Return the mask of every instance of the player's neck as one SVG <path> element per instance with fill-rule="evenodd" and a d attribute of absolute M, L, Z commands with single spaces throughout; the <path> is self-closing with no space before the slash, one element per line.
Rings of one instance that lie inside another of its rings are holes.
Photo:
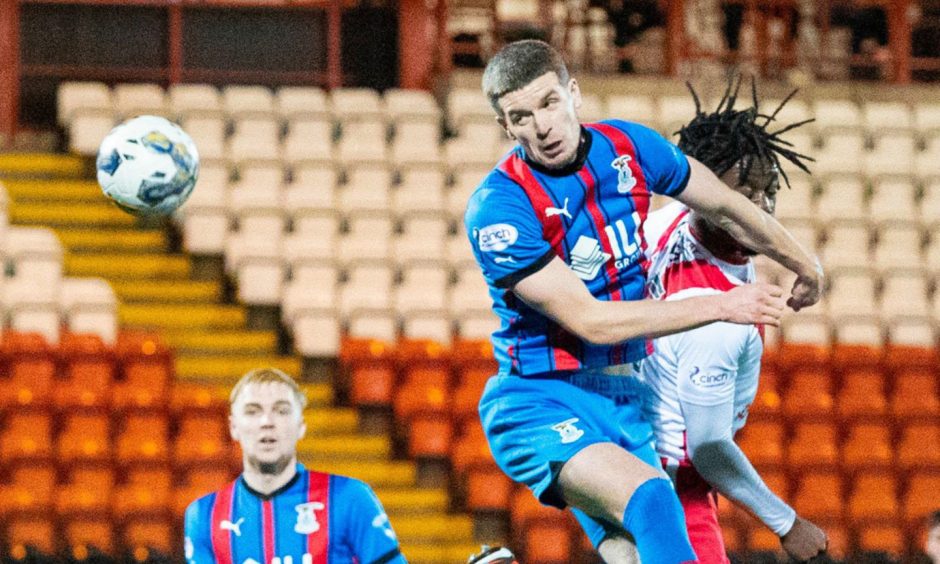
<path fill-rule="evenodd" d="M 295 456 L 283 468 L 275 472 L 266 472 L 245 459 L 242 477 L 249 488 L 261 495 L 266 496 L 278 490 L 287 484 L 293 479 L 297 472 Z"/>
<path fill-rule="evenodd" d="M 718 259 L 731 264 L 746 264 L 750 257 L 745 249 L 726 232 L 710 223 L 702 215 L 692 212 L 690 219 L 690 231 L 693 237 L 707 250 Z"/>

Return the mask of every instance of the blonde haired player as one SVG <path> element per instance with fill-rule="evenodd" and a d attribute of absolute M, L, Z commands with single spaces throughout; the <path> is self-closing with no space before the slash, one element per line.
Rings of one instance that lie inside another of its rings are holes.
<path fill-rule="evenodd" d="M 674 484 L 684 511 L 690 540 L 700 562 L 710 564 L 728 562 L 717 517 L 717 491 L 747 509 L 779 536 L 785 552 L 803 562 L 825 551 L 828 539 L 820 528 L 800 517 L 767 487 L 732 437 L 746 423 L 748 408 L 756 395 L 763 345 L 762 327 L 718 322 L 657 339 L 641 373 L 650 391 L 644 409 L 655 430 L 657 452 Z M 752 252 L 723 230 L 721 222 L 676 203 L 651 214 L 646 226 L 650 241 L 658 241 L 650 260 L 647 290 L 652 299 L 669 301 L 718 294 L 756 281 Z M 680 133 L 679 148 L 712 169 L 723 182 L 772 215 L 779 186 L 779 155 L 805 169 L 802 156 L 792 151 L 778 136 L 786 127 L 772 133 L 766 129 L 774 117 L 760 114 L 755 93 L 753 107 L 739 112 L 733 107 L 739 84 L 730 86 L 715 113 L 705 114 L 697 106 L 697 115 Z"/>
<path fill-rule="evenodd" d="M 302 414 L 308 400 L 292 377 L 275 368 L 264 368 L 247 372 L 234 387 L 230 396 L 230 430 L 232 438 L 240 444 L 243 452 L 243 471 L 240 477 L 220 490 L 194 501 L 185 513 L 185 556 L 188 564 L 327 564 L 357 562 L 363 564 L 404 563 L 396 537 L 381 505 L 368 485 L 356 479 L 308 470 L 297 461 L 297 443 L 307 431 Z"/>

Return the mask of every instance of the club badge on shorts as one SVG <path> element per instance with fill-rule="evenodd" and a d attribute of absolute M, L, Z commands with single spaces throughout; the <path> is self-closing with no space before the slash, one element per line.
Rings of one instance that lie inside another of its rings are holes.
<path fill-rule="evenodd" d="M 579 418 L 572 418 L 556 424 L 551 427 L 554 431 L 558 432 L 560 436 L 562 444 L 569 444 L 574 442 L 581 438 L 584 434 L 584 431 L 576 427 L 574 424 L 579 421 Z"/>

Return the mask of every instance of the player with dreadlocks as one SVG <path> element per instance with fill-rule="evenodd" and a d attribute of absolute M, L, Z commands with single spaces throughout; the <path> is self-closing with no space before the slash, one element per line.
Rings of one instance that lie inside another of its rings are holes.
<path fill-rule="evenodd" d="M 644 410 L 655 430 L 657 454 L 674 483 L 685 512 L 687 530 L 700 563 L 728 563 L 717 515 L 718 492 L 754 514 L 780 538 L 784 551 L 802 562 L 827 550 L 826 534 L 814 524 L 801 518 L 767 487 L 732 437 L 746 422 L 749 407 L 756 395 L 762 351 L 762 326 L 718 322 L 654 340 L 654 352 L 643 366 L 643 376 L 649 391 Z M 714 113 L 704 113 L 693 89 L 689 86 L 696 103 L 696 117 L 680 131 L 679 148 L 707 166 L 729 186 L 769 213 L 773 213 L 781 175 L 780 160 L 785 159 L 807 172 L 806 156 L 793 151 L 780 135 L 807 122 L 796 123 L 771 132 L 769 128 L 791 93 L 770 116 L 760 113 L 756 92 L 752 81 L 753 106 L 742 111 L 734 108 L 741 79 L 731 83 Z M 674 300 L 720 293 L 756 280 L 751 257 L 755 254 L 709 217 L 676 203 L 652 214 L 647 223 L 648 233 L 657 225 L 669 225 L 656 240 L 660 241 L 651 255 L 647 289 L 651 299 Z"/>

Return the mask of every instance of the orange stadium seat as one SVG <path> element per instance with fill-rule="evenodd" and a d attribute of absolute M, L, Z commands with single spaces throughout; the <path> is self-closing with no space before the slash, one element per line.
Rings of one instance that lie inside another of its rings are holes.
<path fill-rule="evenodd" d="M 913 423 L 902 430 L 898 444 L 897 457 L 898 464 L 902 469 L 921 468 L 927 468 L 940 470 L 940 425 L 928 423 Z"/>
<path fill-rule="evenodd" d="M 843 418 L 879 418 L 887 412 L 887 401 L 884 390 L 884 379 L 881 371 L 873 368 L 863 369 L 854 369 L 842 375 L 842 383 L 836 401 L 836 411 Z"/>
<path fill-rule="evenodd" d="M 97 515 L 108 514 L 115 479 L 113 471 L 109 467 L 97 466 L 77 467 L 70 472 L 70 481 L 58 489 L 55 506 L 58 514 L 63 516 L 74 515 Z"/>
<path fill-rule="evenodd" d="M 781 407 L 781 389 L 779 373 L 773 366 L 764 365 L 762 358 L 762 363 L 758 389 L 754 400 L 749 409 L 749 421 L 755 421 L 767 418 L 775 418 L 780 415 Z"/>
<path fill-rule="evenodd" d="M 93 548 L 111 556 L 115 552 L 113 524 L 108 520 L 101 517 L 89 517 L 80 519 L 69 520 L 64 526 L 64 536 L 66 545 L 71 556 L 77 560 L 86 560 L 91 553 Z"/>
<path fill-rule="evenodd" d="M 748 531 L 746 545 L 748 550 L 754 552 L 780 552 L 782 551 L 779 537 L 760 523 L 755 521 Z"/>
<path fill-rule="evenodd" d="M 511 495 L 514 484 L 493 461 L 479 465 L 475 465 L 468 469 L 466 484 L 466 500 L 467 508 L 472 511 L 504 511 L 509 509 Z"/>
<path fill-rule="evenodd" d="M 220 414 L 227 412 L 229 404 L 228 389 L 224 387 L 201 384 L 185 383 L 176 382 L 170 390 L 170 408 L 173 413 L 196 412 L 208 412 Z"/>
<path fill-rule="evenodd" d="M 450 392 L 442 374 L 432 375 L 423 371 L 416 376 L 421 379 L 407 381 L 396 393 L 393 408 L 396 419 L 401 423 L 408 421 L 417 413 L 449 414 L 451 401 Z"/>
<path fill-rule="evenodd" d="M 892 373 L 908 370 L 934 370 L 940 360 L 935 349 L 922 347 L 891 345 L 886 348 L 884 361 L 886 369 Z"/>
<path fill-rule="evenodd" d="M 899 515 L 899 507 L 898 490 L 893 474 L 887 472 L 874 471 L 861 473 L 856 477 L 855 482 L 848 497 L 846 508 L 848 518 L 855 523 L 885 522 L 894 520 Z"/>
<path fill-rule="evenodd" d="M 0 409 L 11 407 L 42 407 L 49 404 L 56 368 L 50 347 L 41 335 L 33 333 L 24 333 L 6 332 L 0 342 L 0 355 L 5 358 L 8 365 L 9 380 L 0 388 Z"/>
<path fill-rule="evenodd" d="M 742 539 L 742 533 L 740 527 L 736 524 L 721 522 L 721 526 L 722 536 L 726 551 L 730 553 L 734 553 L 739 552 L 744 549 L 745 545 Z"/>
<path fill-rule="evenodd" d="M 158 466 L 134 468 L 126 477 L 126 482 L 116 488 L 111 507 L 113 516 L 119 520 L 124 520 L 130 516 L 151 515 L 165 515 L 169 510 L 171 503 L 171 490 L 172 476 L 168 468 Z"/>
<path fill-rule="evenodd" d="M 736 437 L 736 441 L 752 463 L 757 466 L 776 466 L 783 463 L 783 446 L 785 442 L 784 428 L 782 424 L 770 421 L 754 421 L 745 426 Z"/>
<path fill-rule="evenodd" d="M 451 455 L 451 465 L 455 473 L 461 474 L 474 464 L 491 463 L 493 459 L 482 427 L 478 420 L 467 420 L 464 424 L 459 437 L 453 444 Z"/>
<path fill-rule="evenodd" d="M 890 401 L 892 414 L 897 418 L 934 418 L 940 415 L 940 402 L 937 391 L 937 377 L 935 371 L 913 370 L 904 370 L 895 375 L 894 389 Z"/>
<path fill-rule="evenodd" d="M 47 514 L 39 516 L 21 517 L 14 517 L 5 521 L 6 537 L 8 549 L 8 554 L 15 558 L 17 554 L 25 554 L 25 547 L 32 547 L 47 555 L 51 555 L 58 551 L 54 540 L 59 537 L 52 521 Z"/>
<path fill-rule="evenodd" d="M 123 380 L 116 382 L 114 387 L 112 405 L 115 410 L 138 409 L 164 409 L 169 402 L 170 372 L 167 366 L 160 364 L 135 363 L 125 367 Z"/>
<path fill-rule="evenodd" d="M 494 357 L 492 343 L 488 340 L 459 339 L 455 341 L 452 346 L 451 353 L 453 363 L 458 367 L 464 369 L 472 367 L 487 370 L 492 374 L 497 373 L 498 366 Z"/>
<path fill-rule="evenodd" d="M 937 509 L 937 496 L 940 491 L 940 469 L 919 471 L 910 475 L 904 496 L 902 506 L 904 519 L 911 523 L 923 523 L 926 516 Z"/>
<path fill-rule="evenodd" d="M 58 438 L 56 454 L 59 462 L 66 464 L 81 462 L 106 462 L 110 461 L 112 454 L 110 435 L 110 423 L 107 415 L 89 414 L 80 413 L 66 416 L 61 433 Z"/>
<path fill-rule="evenodd" d="M 906 540 L 901 528 L 894 524 L 871 524 L 861 527 L 857 530 L 858 546 L 858 550 L 869 552 L 882 552 L 887 554 L 893 559 L 898 559 L 902 554 L 906 552 Z"/>
<path fill-rule="evenodd" d="M 91 334 L 68 334 L 63 336 L 60 346 L 60 353 L 65 361 L 65 381 L 57 384 L 54 396 L 55 405 L 59 409 L 82 408 L 104 408 L 110 404 L 114 374 L 114 362 L 101 338 Z"/>
<path fill-rule="evenodd" d="M 223 415 L 203 414 L 198 412 L 185 415 L 180 422 L 180 429 L 173 446 L 173 456 L 175 465 L 180 466 L 201 463 L 219 463 L 224 464 L 228 462 L 231 447 L 228 437 L 227 427 Z"/>
<path fill-rule="evenodd" d="M 525 562 L 535 564 L 559 564 L 571 562 L 574 545 L 572 536 L 573 528 L 570 522 L 566 519 L 547 521 L 538 521 L 528 524 L 524 530 Z"/>
<path fill-rule="evenodd" d="M 830 360 L 830 350 L 828 346 L 806 343 L 790 343 L 784 342 L 777 349 L 776 356 L 777 370 L 783 374 L 789 374 L 801 368 L 807 368 L 828 369 Z"/>
<path fill-rule="evenodd" d="M 415 414 L 410 418 L 408 426 L 409 439 L 408 444 L 409 456 L 413 458 L 434 459 L 443 459 L 448 457 L 453 439 L 453 428 L 448 414 L 437 412 L 420 412 Z"/>
<path fill-rule="evenodd" d="M 119 362 L 123 367 L 134 363 L 159 364 L 169 365 L 171 358 L 170 349 L 158 334 L 141 331 L 132 331 L 124 330 L 119 333 L 114 350 Z"/>
<path fill-rule="evenodd" d="M 819 520 L 837 521 L 841 519 L 843 514 L 843 485 L 842 478 L 836 472 L 824 471 L 813 471 L 802 475 L 797 481 L 792 498 L 792 504 L 797 513 L 806 518 L 814 521 Z"/>
<path fill-rule="evenodd" d="M 842 449 L 842 463 L 844 467 L 850 469 L 884 467 L 890 466 L 893 461 L 894 453 L 889 428 L 883 424 L 874 423 L 870 424 L 859 424 L 850 428 L 845 442 Z"/>
<path fill-rule="evenodd" d="M 47 413 L 28 412 L 14 413 L 10 414 L 6 422 L 5 428 L 0 435 L 0 460 L 7 464 L 22 460 L 48 460 L 52 454 L 52 429 L 51 418 Z"/>
<path fill-rule="evenodd" d="M 139 463 L 149 464 L 156 463 L 164 463 L 169 461 L 168 422 L 166 416 L 160 413 L 152 414 L 134 414 L 127 417 L 124 423 L 123 429 L 116 439 L 116 460 L 119 464 L 124 465 Z"/>
<path fill-rule="evenodd" d="M 813 419 L 830 419 L 833 406 L 833 400 L 830 375 L 826 370 L 801 369 L 793 374 L 783 399 L 783 412 L 788 418 Z"/>
<path fill-rule="evenodd" d="M 348 384 L 350 391 L 350 398 L 355 405 L 364 406 L 386 407 L 391 405 L 393 392 L 396 380 L 396 369 L 391 345 L 382 341 L 369 339 L 347 337 L 342 340 L 340 348 L 340 361 L 348 373 Z"/>
<path fill-rule="evenodd" d="M 227 468 L 207 466 L 195 468 L 185 474 L 183 485 L 174 489 L 172 493 L 172 510 L 174 515 L 178 516 L 183 514 L 191 502 L 205 495 L 220 489 L 235 478 L 236 474 Z"/>
<path fill-rule="evenodd" d="M 557 508 L 544 505 L 526 488 L 517 486 L 511 496 L 510 519 L 513 531 L 522 531 L 529 524 L 540 521 L 553 522 L 560 522 L 566 519 L 565 513 Z"/>
<path fill-rule="evenodd" d="M 10 484 L 0 486 L 0 516 L 4 521 L 8 519 L 10 515 L 28 513 L 45 515 L 52 504 L 56 481 L 56 471 L 47 465 L 22 465 L 13 469 Z"/>
<path fill-rule="evenodd" d="M 489 367 L 475 368 L 468 367 L 458 370 L 458 383 L 453 394 L 452 410 L 455 421 L 459 422 L 478 418 L 478 405 L 487 381 L 496 371 L 491 371 Z"/>
<path fill-rule="evenodd" d="M 837 373 L 842 373 L 847 371 L 867 369 L 879 369 L 882 365 L 884 354 L 884 348 L 865 345 L 847 344 L 841 343 L 833 345 L 831 355 L 831 361 L 833 370 Z"/>
<path fill-rule="evenodd" d="M 123 544 L 138 562 L 145 562 L 154 550 L 167 556 L 173 554 L 176 539 L 171 522 L 165 519 L 156 519 L 151 518 L 144 520 L 133 520 L 126 524 L 123 531 Z"/>
<path fill-rule="evenodd" d="M 835 425 L 831 423 L 815 422 L 808 423 L 798 423 L 794 428 L 793 436 L 789 442 L 787 452 L 787 463 L 790 468 L 833 468 L 839 463 L 839 454 L 837 440 L 839 434 Z"/>

